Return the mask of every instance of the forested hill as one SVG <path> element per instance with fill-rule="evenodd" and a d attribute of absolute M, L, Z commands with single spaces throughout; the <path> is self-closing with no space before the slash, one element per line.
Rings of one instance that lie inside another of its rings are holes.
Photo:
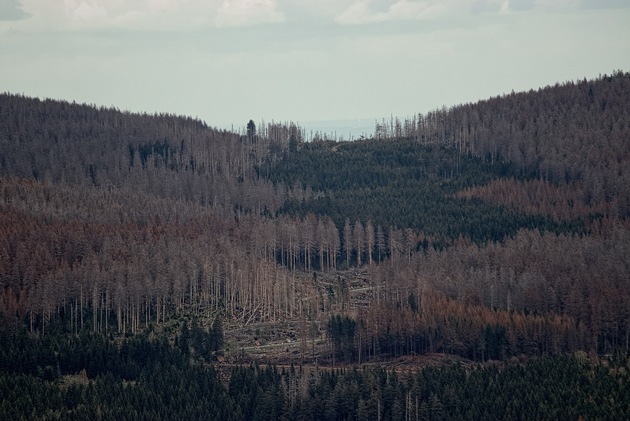
<path fill-rule="evenodd" d="M 330 215 L 341 230 L 345 220 L 367 222 L 384 227 L 410 228 L 442 244 L 462 236 L 477 242 L 494 241 L 513 235 L 520 228 L 535 228 L 557 232 L 587 232 L 592 221 L 610 217 L 626 219 L 630 214 L 630 149 L 630 75 L 619 72 L 593 81 L 572 82 L 523 93 L 509 95 L 432 112 L 403 121 L 396 119 L 376 124 L 375 138 L 353 142 L 318 141 L 300 145 L 300 151 L 270 162 L 261 168 L 261 174 L 278 184 L 311 189 L 318 194 L 295 197 L 285 203 L 281 210 L 290 214 L 305 215 L 309 212 Z"/>
<path fill-rule="evenodd" d="M 0 96 L 0 311 L 5 321 L 23 320 L 33 332 L 45 333 L 47 324 L 60 323 L 66 331 L 135 332 L 179 318 L 185 311 L 204 315 L 208 323 L 220 316 L 241 324 L 309 320 L 315 328 L 300 328 L 303 339 L 333 326 L 356 326 L 333 352 L 353 361 L 411 352 L 448 351 L 476 359 L 591 349 L 604 352 L 627 345 L 629 336 L 630 218 L 630 74 L 620 72 L 594 80 L 573 82 L 438 110 L 403 121 L 378 122 L 374 138 L 349 143 L 318 138 L 306 143 L 303 130 L 294 123 L 249 124 L 242 134 L 215 129 L 198 120 L 170 115 L 135 114 L 114 109 L 6 94 Z M 340 313 L 346 318 L 329 324 Z"/>
<path fill-rule="evenodd" d="M 513 93 L 477 102 L 437 110 L 402 121 L 381 122 L 376 125 L 376 138 L 412 138 L 422 143 L 434 143 L 448 145 L 465 154 L 512 163 L 523 174 L 557 182 L 581 181 L 589 191 L 589 199 L 597 201 L 617 196 L 622 186 L 627 185 L 628 169 L 627 165 L 630 110 L 630 74 L 619 71 L 610 76 L 603 76 L 597 79 L 563 83 L 527 92 Z"/>
<path fill-rule="evenodd" d="M 198 120 L 170 115 L 135 114 L 114 109 L 5 94 L 0 95 L 1 143 L 0 174 L 52 182 L 129 188 L 204 204 L 218 202 L 228 207 L 235 202 L 258 213 L 267 205 L 272 213 L 287 198 L 259 177 L 285 182 L 291 196 L 301 201 L 305 192 L 294 191 L 295 180 L 316 191 L 339 188 L 348 191 L 347 184 L 374 189 L 398 178 L 421 178 L 421 174 L 435 175 L 443 179 L 457 179 L 456 187 L 486 186 L 467 195 L 481 197 L 496 188 L 511 189 L 513 197 L 529 187 L 522 183 L 532 178 L 555 185 L 570 185 L 580 204 L 609 211 L 624 218 L 630 215 L 630 181 L 629 148 L 630 126 L 630 74 L 619 72 L 595 80 L 573 82 L 437 110 L 402 121 L 396 118 L 376 125 L 374 139 L 402 142 L 394 145 L 373 141 L 343 142 L 338 154 L 324 155 L 326 150 L 339 149 L 336 142 L 305 142 L 302 130 L 293 123 L 260 125 L 256 134 L 248 136 L 213 129 Z M 288 173 L 254 173 L 269 156 L 275 164 L 284 154 Z M 325 165 L 317 181 L 306 172 L 319 167 Z M 292 154 L 299 149 L 319 149 L 307 156 Z M 516 179 L 511 185 L 489 182 L 498 178 Z M 400 229 L 411 225 L 406 220 L 395 223 Z M 336 177 L 342 177 L 345 185 L 333 185 Z M 433 146 L 427 156 L 421 146 Z M 327 167 L 343 170 L 332 175 Z M 386 171 L 395 167 L 398 173 Z"/>
<path fill-rule="evenodd" d="M 265 156 L 269 145 L 263 143 L 256 145 L 237 134 L 214 129 L 195 119 L 170 115 L 135 114 L 110 108 L 100 108 L 61 101 L 33 99 L 17 95 L 3 94 L 0 98 L 0 113 L 1 141 L 0 175 L 17 177 L 84 188 L 91 187 L 115 187 L 165 197 L 231 209 L 234 202 L 245 208 L 259 205 L 263 196 L 265 203 L 273 201 L 273 193 L 263 185 L 252 182 L 253 165 Z M 291 129 L 301 136 L 295 125 L 288 127 L 270 123 L 268 129 L 277 133 Z"/>
<path fill-rule="evenodd" d="M 149 115 L 10 94 L 0 94 L 0 390 L 0 418 L 120 417 L 122 413 L 148 417 L 250 419 L 254 415 L 342 419 L 463 418 L 555 418 L 557 414 L 628 419 L 627 375 L 630 326 L 630 73 L 617 72 L 613 75 L 508 95 L 377 124 L 374 138 L 342 143 L 317 136 L 310 142 L 296 123 L 245 123 L 241 134 L 215 129 L 196 119 L 169 115 Z M 336 373 L 332 366 L 414 360 L 429 354 L 484 365 L 478 369 L 457 367 L 421 371 L 405 380 L 381 369 Z M 313 366 L 313 371 L 243 368 L 256 361 Z M 234 364 L 228 389 L 208 364 Z M 489 361 L 529 361 L 540 356 L 539 362 L 497 371 Z M 525 398 L 516 400 L 504 393 L 516 378 Z M 611 369 L 598 364 L 598 354 L 613 354 Z"/>

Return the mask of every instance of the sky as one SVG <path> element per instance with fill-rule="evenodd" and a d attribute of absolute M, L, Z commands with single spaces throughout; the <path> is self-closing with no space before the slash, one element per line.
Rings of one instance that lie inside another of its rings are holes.
<path fill-rule="evenodd" d="M 595 77 L 618 70 L 630 71 L 630 0 L 182 0 L 0 0 L 0 91 L 100 105 L 136 112 L 163 112 L 199 118 L 216 127 L 244 126 L 248 120 L 265 121 L 324 122 L 334 128 L 334 121 L 371 120 L 397 116 L 401 118 L 447 106 L 471 102 L 511 92 L 535 89 L 559 82 Z"/>

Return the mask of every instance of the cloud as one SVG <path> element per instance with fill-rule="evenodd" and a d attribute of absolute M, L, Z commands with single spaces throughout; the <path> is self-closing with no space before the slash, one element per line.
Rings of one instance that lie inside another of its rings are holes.
<path fill-rule="evenodd" d="M 544 12 L 562 12 L 593 8 L 615 8 L 630 7 L 630 1 L 626 0 L 352 0 L 350 4 L 342 11 L 335 16 L 335 22 L 344 25 L 356 25 L 403 21 L 419 21 L 443 18 L 447 17 L 483 14 L 507 14 L 531 11 Z"/>
<path fill-rule="evenodd" d="M 510 10 L 525 10 L 524 8 L 527 3 L 533 4 L 534 0 L 475 0 L 468 3 L 469 9 L 473 14 L 492 13 L 504 13 Z M 463 8 L 463 5 L 459 6 Z"/>
<path fill-rule="evenodd" d="M 93 21 L 108 17 L 108 11 L 102 5 L 96 4 L 90 4 L 85 1 L 83 1 L 73 10 L 71 15 L 73 20 L 84 21 Z"/>
<path fill-rule="evenodd" d="M 507 3 L 510 9 L 518 11 L 525 11 L 533 9 L 535 5 L 535 1 L 533 0 L 511 0 Z"/>
<path fill-rule="evenodd" d="M 23 11 L 21 6 L 19 0 L 0 0 L 0 21 L 11 21 L 20 20 L 28 17 L 29 15 Z"/>
<path fill-rule="evenodd" d="M 23 10 L 31 17 L 20 23 L 19 28 L 36 31 L 42 31 L 52 30 L 56 31 L 130 27 L 143 21 L 150 22 L 156 13 L 155 0 L 21 0 Z"/>
<path fill-rule="evenodd" d="M 348 25 L 354 25 L 374 23 L 394 21 L 431 19 L 442 14 L 446 9 L 442 2 L 436 1 L 423 1 L 399 0 L 390 5 L 385 11 L 373 11 L 368 0 L 355 0 L 345 11 L 336 17 L 336 21 L 341 24 Z"/>
<path fill-rule="evenodd" d="M 7 30 L 42 31 L 86 31 L 107 29 L 133 31 L 187 31 L 209 28 L 249 27 L 257 25 L 293 21 L 327 25 L 333 20 L 342 25 L 357 25 L 404 21 L 411 22 L 444 19 L 454 17 L 465 18 L 471 14 L 507 14 L 525 11 L 559 12 L 589 8 L 609 8 L 630 7 L 630 1 L 626 0 L 298 0 L 68 0 L 0 0 L 0 33 Z"/>
<path fill-rule="evenodd" d="M 77 31 L 107 29 L 121 29 L 135 31 L 149 30 L 170 31 L 198 29 L 212 27 L 240 27 L 285 21 L 285 14 L 281 11 L 277 0 L 0 0 L 0 21 L 22 19 L 22 21 L 11 23 L 13 29 L 21 29 L 33 31 Z"/>
<path fill-rule="evenodd" d="M 285 22 L 285 15 L 278 9 L 276 0 L 225 0 L 219 9 L 215 22 L 216 26 L 221 27 L 242 27 L 251 26 L 259 24 Z"/>
<path fill-rule="evenodd" d="M 630 8 L 630 3 L 626 0 L 581 0 L 579 3 L 582 8 L 589 9 L 607 9 L 626 8 Z"/>

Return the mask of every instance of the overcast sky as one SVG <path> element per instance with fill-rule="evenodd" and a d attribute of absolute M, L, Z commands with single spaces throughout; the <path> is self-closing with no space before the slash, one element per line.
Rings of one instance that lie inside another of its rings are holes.
<path fill-rule="evenodd" d="M 248 120 L 307 121 L 380 118 L 392 115 L 400 117 L 516 91 L 527 90 L 563 81 L 590 78 L 619 69 L 630 71 L 630 0 L 164 0 L 0 0 L 0 91 L 117 107 L 122 110 L 174 113 L 198 117 L 213 126 L 244 125 Z"/>

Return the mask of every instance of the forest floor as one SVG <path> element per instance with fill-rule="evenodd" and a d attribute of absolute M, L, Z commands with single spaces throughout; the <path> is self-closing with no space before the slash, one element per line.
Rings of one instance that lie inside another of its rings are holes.
<path fill-rule="evenodd" d="M 422 355 L 404 356 L 394 359 L 348 364 L 344 363 L 332 365 L 329 360 L 322 363 L 305 360 L 302 364 L 299 359 L 285 361 L 283 353 L 278 354 L 274 352 L 261 353 L 257 355 L 248 355 L 238 360 L 229 361 L 224 360 L 214 364 L 222 381 L 228 385 L 233 367 L 248 367 L 255 364 L 262 368 L 273 367 L 280 371 L 287 371 L 294 370 L 314 375 L 320 372 L 359 369 L 374 367 L 382 368 L 387 371 L 394 371 L 399 375 L 404 377 L 411 375 L 424 368 L 429 367 L 447 366 L 458 363 L 467 368 L 480 364 L 455 355 L 439 353 L 431 353 Z M 274 347 L 267 347 L 262 349 L 271 349 Z M 494 362 L 487 362 L 483 364 L 491 364 Z"/>
<path fill-rule="evenodd" d="M 314 324 L 300 321 L 287 321 L 278 322 L 257 322 L 244 326 L 227 326 L 224 330 L 224 352 L 223 361 L 232 364 L 246 364 L 256 362 L 264 364 L 284 365 L 310 363 L 314 364 L 328 353 L 328 347 L 318 326 Z M 312 337 L 307 331 L 310 327 L 314 333 Z"/>
<path fill-rule="evenodd" d="M 437 353 L 429 353 L 421 355 L 409 355 L 396 358 L 373 358 L 369 360 L 350 364 L 334 361 L 331 357 L 331 346 L 326 334 L 328 317 L 332 314 L 354 314 L 369 302 L 374 288 L 368 281 L 365 270 L 359 271 L 354 270 L 340 271 L 334 274 L 316 273 L 317 295 L 303 297 L 304 301 L 318 302 L 315 320 L 302 320 L 288 317 L 283 320 L 273 321 L 261 321 L 250 318 L 229 319 L 224 321 L 224 341 L 223 352 L 215 366 L 219 371 L 222 379 L 228 379 L 232 368 L 256 364 L 261 367 L 273 366 L 280 370 L 298 369 L 312 372 L 371 367 L 378 367 L 405 375 L 413 373 L 425 367 L 450 365 L 456 363 L 469 367 L 479 364 L 456 355 Z M 339 286 L 343 282 L 347 287 L 345 304 L 339 298 Z M 335 300 L 330 291 L 338 293 Z M 305 275 L 303 281 L 308 281 Z"/>
<path fill-rule="evenodd" d="M 367 269 L 356 270 L 352 269 L 333 273 L 318 272 L 312 276 L 299 273 L 296 277 L 300 283 L 313 283 L 316 289 L 301 298 L 301 305 L 310 307 L 308 318 L 286 315 L 280 320 L 268 320 L 261 321 L 260 317 L 244 316 L 240 318 L 226 319 L 223 326 L 224 338 L 224 361 L 229 363 L 256 362 L 263 364 L 323 364 L 330 356 L 331 349 L 326 337 L 328 319 L 331 315 L 338 314 L 353 316 L 358 312 L 359 308 L 367 306 L 372 296 L 374 287 L 368 281 Z"/>
<path fill-rule="evenodd" d="M 472 361 L 455 355 L 440 353 L 432 353 L 402 356 L 394 359 L 375 358 L 359 363 L 342 363 L 332 360 L 330 344 L 326 338 L 325 327 L 312 323 L 308 332 L 309 323 L 298 321 L 273 322 L 255 322 L 243 327 L 229 326 L 225 329 L 224 353 L 219 357 L 217 368 L 223 373 L 222 377 L 228 376 L 232 367 L 256 364 L 262 367 L 273 366 L 279 369 L 299 368 L 308 371 L 348 369 L 377 366 L 389 370 L 394 370 L 399 373 L 413 373 L 419 369 L 431 366 L 449 365 L 457 363 L 467 367 L 476 364 Z"/>

